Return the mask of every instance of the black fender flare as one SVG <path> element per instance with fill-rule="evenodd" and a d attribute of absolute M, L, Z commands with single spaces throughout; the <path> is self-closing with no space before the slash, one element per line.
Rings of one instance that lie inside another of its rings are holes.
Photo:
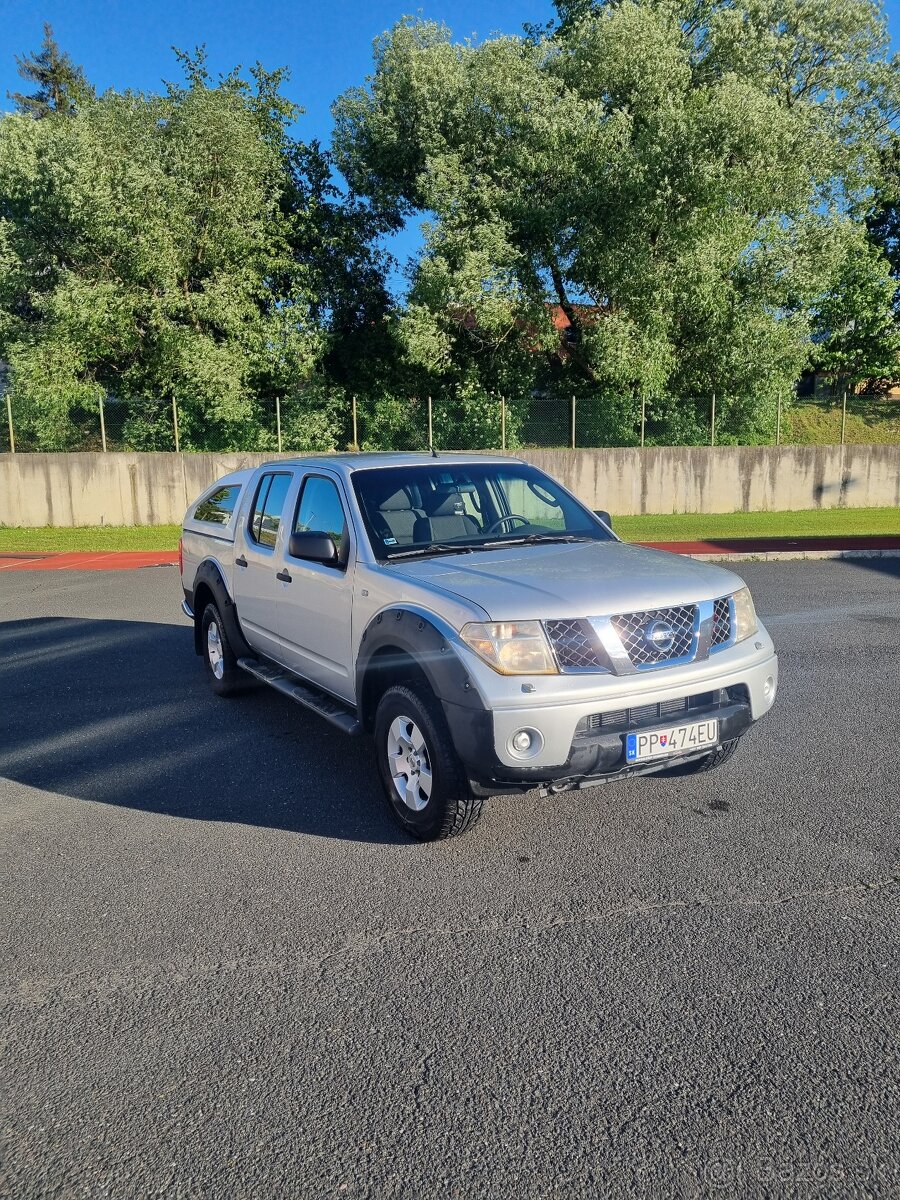
<path fill-rule="evenodd" d="M 398 604 L 382 610 L 371 619 L 361 638 L 356 664 L 356 695 L 364 724 L 369 724 L 371 717 L 366 700 L 370 690 L 366 687 L 375 663 L 381 671 L 391 672 L 393 666 L 413 661 L 446 711 L 450 705 L 480 713 L 487 711 L 483 699 L 454 645 L 455 632 L 439 618 L 418 606 Z"/>
<path fill-rule="evenodd" d="M 228 641 L 237 658 L 252 657 L 254 652 L 247 642 L 241 629 L 236 607 L 230 594 L 220 567 L 214 560 L 206 559 L 201 564 L 195 576 L 192 593 L 194 600 L 194 641 L 195 651 L 198 655 L 202 654 L 202 622 L 204 605 L 196 603 L 196 599 L 204 585 L 211 592 L 220 613 Z"/>

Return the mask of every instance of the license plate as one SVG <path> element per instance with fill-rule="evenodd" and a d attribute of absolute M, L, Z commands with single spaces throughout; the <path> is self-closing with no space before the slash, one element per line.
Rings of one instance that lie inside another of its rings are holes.
<path fill-rule="evenodd" d="M 714 719 L 669 728 L 631 733 L 626 736 L 626 761 L 630 763 L 689 753 L 698 750 L 716 745 L 718 741 L 718 720 Z"/>

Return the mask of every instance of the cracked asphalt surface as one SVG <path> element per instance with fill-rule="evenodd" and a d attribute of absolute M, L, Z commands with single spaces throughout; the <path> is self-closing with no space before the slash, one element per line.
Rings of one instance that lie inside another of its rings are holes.
<path fill-rule="evenodd" d="M 707 777 L 649 778 L 542 801 L 538 794 L 494 800 L 468 837 L 422 847 L 396 831 L 377 792 L 371 751 L 262 687 L 228 702 L 208 694 L 170 567 L 110 574 L 9 572 L 0 578 L 0 823 L 2 1122 L 0 1194 L 12 1197 L 337 1197 L 900 1196 L 900 561 L 740 564 L 781 654 L 782 688 L 773 714 L 751 730 L 735 759 Z"/>

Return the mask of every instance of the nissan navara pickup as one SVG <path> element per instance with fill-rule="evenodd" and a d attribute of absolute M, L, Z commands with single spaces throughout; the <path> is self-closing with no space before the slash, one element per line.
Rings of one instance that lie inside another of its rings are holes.
<path fill-rule="evenodd" d="M 222 477 L 189 507 L 179 549 L 185 613 L 194 623 L 194 644 L 214 692 L 228 697 L 254 678 L 276 689 L 346 733 L 373 735 L 381 783 L 395 819 L 413 836 L 429 840 L 461 834 L 478 819 L 486 797 L 540 787 L 547 795 L 662 770 L 709 771 L 732 757 L 743 735 L 774 703 L 779 672 L 772 640 L 756 616 L 750 592 L 738 575 L 718 566 L 621 542 L 605 512 L 593 511 L 549 475 L 514 458 L 458 454 L 341 454 L 279 461 Z"/>

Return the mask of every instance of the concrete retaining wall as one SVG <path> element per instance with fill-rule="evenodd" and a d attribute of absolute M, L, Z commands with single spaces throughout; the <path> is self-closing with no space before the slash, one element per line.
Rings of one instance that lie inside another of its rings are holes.
<path fill-rule="evenodd" d="M 615 514 L 690 512 L 777 511 L 843 507 L 887 507 L 900 505 L 900 445 L 797 446 L 666 448 L 569 451 L 530 451 L 523 456 L 566 484 L 578 496 Z"/>
<path fill-rule="evenodd" d="M 852 446 L 729 447 L 521 451 L 519 455 L 558 478 L 592 507 L 608 509 L 613 515 L 678 512 L 778 511 L 841 507 L 900 506 L 900 445 Z M 255 454 L 96 453 L 74 454 L 19 454 L 0 454 L 0 524 L 15 526 L 147 525 L 180 523 L 187 504 L 220 475 L 279 456 Z"/>

